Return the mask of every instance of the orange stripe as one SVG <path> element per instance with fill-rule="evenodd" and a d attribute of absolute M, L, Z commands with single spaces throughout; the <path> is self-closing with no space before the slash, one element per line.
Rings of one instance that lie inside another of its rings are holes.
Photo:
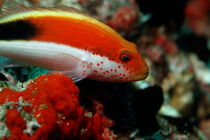
<path fill-rule="evenodd" d="M 112 59 L 116 59 L 118 52 L 122 49 L 122 45 L 125 40 L 117 35 L 111 34 L 105 30 L 98 26 L 85 21 L 81 21 L 73 19 L 69 19 L 60 17 L 39 17 L 35 18 L 32 18 L 28 19 L 29 21 L 37 26 L 39 30 L 40 31 L 38 35 L 31 39 L 33 40 L 46 41 L 47 41 L 65 44 L 89 51 L 95 53 L 99 55 L 103 55 L 111 57 Z"/>

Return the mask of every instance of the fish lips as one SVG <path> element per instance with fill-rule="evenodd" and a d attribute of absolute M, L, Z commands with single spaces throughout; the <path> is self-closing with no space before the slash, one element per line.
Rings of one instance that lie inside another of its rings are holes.
<path fill-rule="evenodd" d="M 140 74 L 136 74 L 138 75 L 134 77 L 134 81 L 136 81 L 143 80 L 147 78 L 149 74 L 149 67 L 146 65 L 148 64 L 144 65 L 142 69 L 139 73 Z"/>

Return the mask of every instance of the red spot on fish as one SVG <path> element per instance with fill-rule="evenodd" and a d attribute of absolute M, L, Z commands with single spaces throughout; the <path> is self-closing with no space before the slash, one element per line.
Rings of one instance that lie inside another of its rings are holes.
<path fill-rule="evenodd" d="M 101 65 L 99 64 L 98 62 L 97 66 Z"/>
<path fill-rule="evenodd" d="M 127 75 L 123 74 L 123 78 L 124 77 Z"/>
<path fill-rule="evenodd" d="M 118 68 L 121 68 L 121 66 L 118 66 Z"/>
<path fill-rule="evenodd" d="M 117 77 L 117 75 L 112 75 L 111 78 L 113 78 Z"/>
<path fill-rule="evenodd" d="M 111 73 L 113 70 L 114 69 L 110 69 Z"/>
<path fill-rule="evenodd" d="M 93 65 L 93 63 L 90 63 L 90 65 Z"/>
<path fill-rule="evenodd" d="M 98 71 L 97 70 L 93 70 L 93 72 L 97 73 Z"/>
<path fill-rule="evenodd" d="M 105 62 L 101 61 L 101 65 L 102 64 Z"/>
<path fill-rule="evenodd" d="M 109 78 L 107 78 L 107 80 L 112 80 Z"/>
<path fill-rule="evenodd" d="M 106 73 L 109 73 L 109 71 L 106 71 Z"/>
<path fill-rule="evenodd" d="M 103 70 L 101 67 L 100 70 Z"/>
<path fill-rule="evenodd" d="M 117 72 L 116 68 L 115 70 L 114 68 L 114 72 Z"/>

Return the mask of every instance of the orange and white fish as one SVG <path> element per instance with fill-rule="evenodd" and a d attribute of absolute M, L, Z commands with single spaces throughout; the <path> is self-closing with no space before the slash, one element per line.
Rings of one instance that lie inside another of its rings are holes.
<path fill-rule="evenodd" d="M 118 33 L 106 25 L 76 9 L 71 7 L 67 7 L 63 6 L 50 8 L 31 8 L 23 6 L 11 0 L 0 0 L 2 5 L 0 13 L 0 55 L 14 59 L 27 64 L 42 67 L 66 74 L 73 78 L 76 81 L 86 78 L 103 81 L 118 82 L 135 81 L 145 79 L 148 75 L 148 67 L 145 61 L 139 53 L 135 44 L 127 41 L 121 37 Z"/>

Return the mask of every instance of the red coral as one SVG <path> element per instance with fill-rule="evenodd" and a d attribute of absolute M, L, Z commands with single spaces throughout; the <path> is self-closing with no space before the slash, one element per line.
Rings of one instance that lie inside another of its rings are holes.
<path fill-rule="evenodd" d="M 6 118 L 7 118 L 6 121 L 7 126 L 10 131 L 11 135 L 10 139 L 11 137 L 11 139 L 15 139 L 18 137 L 16 136 L 21 136 L 23 135 L 23 131 L 26 127 L 26 123 L 20 115 L 18 111 L 15 109 L 11 109 L 7 111 Z"/>
<path fill-rule="evenodd" d="M 8 137 L 1 138 L 1 140 L 37 140 L 70 139 L 78 139 L 85 140 L 89 139 L 94 140 L 110 140 L 115 139 L 115 137 L 108 127 L 111 127 L 113 124 L 111 120 L 105 117 L 102 112 L 91 115 L 85 115 L 89 113 L 83 109 L 79 104 L 78 95 L 79 91 L 71 79 L 63 75 L 43 75 L 36 79 L 28 85 L 27 89 L 22 92 L 16 92 L 9 89 L 5 89 L 0 92 L 0 105 L 8 107 L 5 117 L 6 117 L 6 125 L 10 132 L 10 136 Z M 27 123 L 31 121 L 30 119 L 28 120 L 26 116 L 31 116 L 36 120 L 39 126 L 33 133 L 26 133 Z"/>

